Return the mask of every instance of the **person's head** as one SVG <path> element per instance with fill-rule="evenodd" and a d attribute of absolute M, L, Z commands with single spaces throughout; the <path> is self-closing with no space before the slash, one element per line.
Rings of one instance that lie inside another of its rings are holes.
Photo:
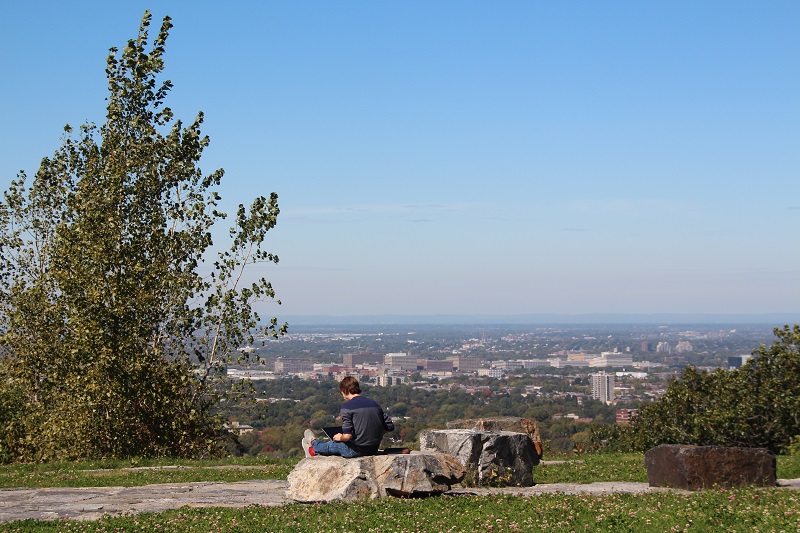
<path fill-rule="evenodd" d="M 340 393 L 344 394 L 348 394 L 352 395 L 361 394 L 361 390 L 357 379 L 351 376 L 347 376 L 342 379 L 339 385 L 339 389 Z"/>

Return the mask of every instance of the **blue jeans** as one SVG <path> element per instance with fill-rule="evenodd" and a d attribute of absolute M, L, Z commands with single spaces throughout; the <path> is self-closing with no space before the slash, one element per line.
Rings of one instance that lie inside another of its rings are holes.
<path fill-rule="evenodd" d="M 335 455 L 347 458 L 353 458 L 358 457 L 361 455 L 348 446 L 343 442 L 314 440 L 312 444 L 315 454 L 320 455 Z"/>

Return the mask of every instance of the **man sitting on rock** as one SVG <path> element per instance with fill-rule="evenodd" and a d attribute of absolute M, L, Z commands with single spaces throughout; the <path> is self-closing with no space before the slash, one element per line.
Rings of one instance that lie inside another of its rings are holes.
<path fill-rule="evenodd" d="M 357 379 L 351 376 L 347 376 L 339 383 L 339 390 L 345 402 L 341 407 L 340 414 L 342 421 L 342 432 L 334 434 L 331 441 L 323 441 L 315 439 L 314 433 L 309 429 L 305 430 L 302 442 L 302 447 L 307 457 L 318 455 L 337 455 L 347 458 L 374 455 L 378 452 L 384 433 L 394 431 L 394 424 L 384 412 L 378 403 L 361 395 L 361 390 Z"/>

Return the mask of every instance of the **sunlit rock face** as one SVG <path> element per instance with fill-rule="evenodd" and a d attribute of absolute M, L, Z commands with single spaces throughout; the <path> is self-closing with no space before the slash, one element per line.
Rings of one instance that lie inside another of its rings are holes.
<path fill-rule="evenodd" d="M 464 478 L 465 468 L 449 455 L 434 453 L 412 453 L 410 454 L 384 455 L 347 459 L 336 456 L 314 457 L 303 459 L 288 477 L 289 486 L 287 499 L 302 502 L 355 501 L 393 496 L 406 497 L 420 497 L 440 494 L 447 491 Z"/>

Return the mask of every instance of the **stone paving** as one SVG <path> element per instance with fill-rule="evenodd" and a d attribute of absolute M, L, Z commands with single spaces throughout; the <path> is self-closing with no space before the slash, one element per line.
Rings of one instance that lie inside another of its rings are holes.
<path fill-rule="evenodd" d="M 81 520 L 94 520 L 106 515 L 116 515 L 131 512 L 159 512 L 184 506 L 203 507 L 245 507 L 251 505 L 274 506 L 286 503 L 284 495 L 289 484 L 284 480 L 224 482 L 205 482 L 158 484 L 134 487 L 51 488 L 29 489 L 0 489 L 0 522 L 28 519 L 47 520 L 66 518 Z"/>
<path fill-rule="evenodd" d="M 105 515 L 114 515 L 147 511 L 158 512 L 187 506 L 198 507 L 244 507 L 252 505 L 277 506 L 288 503 L 285 494 L 289 483 L 283 479 L 270 481 L 208 482 L 158 484 L 134 487 L 54 488 L 30 489 L 0 489 L 0 522 L 29 519 L 46 520 L 65 518 L 80 520 L 95 520 Z M 622 482 L 598 482 L 589 484 L 560 483 L 544 484 L 521 488 L 454 488 L 450 494 L 508 494 L 529 496 L 548 493 L 575 494 L 634 493 L 671 492 L 688 493 L 688 491 L 651 487 L 646 483 Z M 800 491 L 800 479 L 778 480 L 778 487 Z"/>

